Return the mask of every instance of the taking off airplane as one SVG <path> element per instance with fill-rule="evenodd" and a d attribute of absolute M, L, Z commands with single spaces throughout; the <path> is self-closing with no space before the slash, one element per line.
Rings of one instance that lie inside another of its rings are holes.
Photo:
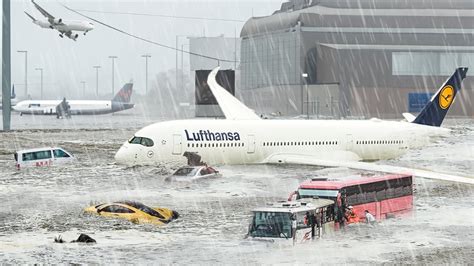
<path fill-rule="evenodd" d="M 32 2 L 34 5 L 45 18 L 46 16 L 46 20 L 38 20 L 36 19 L 25 11 L 25 14 L 32 19 L 33 23 L 43 28 L 55 29 L 61 33 L 59 35 L 62 39 L 65 35 L 69 38 L 75 41 L 78 38 L 79 34 L 73 32 L 78 31 L 85 32 L 82 34 L 86 35 L 86 33 L 94 29 L 94 25 L 88 21 L 82 21 L 64 20 L 61 18 L 56 18 L 49 13 L 32 0 Z"/>

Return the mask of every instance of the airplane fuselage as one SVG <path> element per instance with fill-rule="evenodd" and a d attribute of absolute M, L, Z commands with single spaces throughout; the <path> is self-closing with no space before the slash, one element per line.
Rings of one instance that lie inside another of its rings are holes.
<path fill-rule="evenodd" d="M 185 151 L 198 153 L 204 162 L 211 164 L 242 164 L 265 163 L 274 155 L 283 154 L 295 154 L 308 156 L 323 160 L 348 160 L 352 161 L 389 159 L 398 157 L 406 152 L 410 148 L 416 148 L 428 144 L 430 136 L 442 135 L 450 131 L 446 129 L 403 122 L 373 120 L 216 120 L 182 120 L 156 123 L 141 129 L 134 136 L 148 138 L 153 141 L 153 146 L 149 147 L 144 145 L 125 142 L 115 156 L 116 162 L 128 165 L 148 165 L 172 163 L 186 163 L 186 158 L 182 156 Z"/>
<path fill-rule="evenodd" d="M 87 32 L 94 29 L 93 25 L 90 23 L 86 21 L 64 21 L 63 20 L 61 24 L 52 24 L 47 20 L 36 20 L 34 23 L 38 25 L 43 28 L 46 28 L 55 29 L 61 32 L 76 31 L 80 31 Z"/>
<path fill-rule="evenodd" d="M 82 115 L 105 114 L 111 113 L 133 108 L 134 104 L 126 103 L 120 103 L 111 101 L 94 100 L 70 100 L 66 102 L 70 105 L 70 113 L 73 115 Z M 56 108 L 61 102 L 61 100 L 29 100 L 25 101 L 21 101 L 13 107 L 13 110 L 21 113 L 22 114 L 47 115 L 56 115 Z"/>

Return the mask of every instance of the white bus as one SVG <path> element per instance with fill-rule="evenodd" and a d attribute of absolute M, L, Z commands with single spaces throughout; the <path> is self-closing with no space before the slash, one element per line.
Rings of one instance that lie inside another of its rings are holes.
<path fill-rule="evenodd" d="M 267 206 L 257 208 L 252 210 L 253 216 L 249 227 L 249 231 L 246 237 L 255 240 L 269 240 L 274 241 L 278 239 L 284 239 L 293 240 L 293 244 L 300 243 L 315 237 L 320 238 L 324 228 L 329 226 L 334 223 L 334 201 L 327 199 L 312 199 L 306 198 L 294 201 L 281 201 L 267 204 Z"/>
<path fill-rule="evenodd" d="M 17 151 L 14 156 L 16 163 L 16 167 L 19 169 L 25 167 L 34 167 L 55 165 L 62 164 L 74 161 L 75 157 L 70 153 L 59 147 L 46 147 L 42 148 Z"/>

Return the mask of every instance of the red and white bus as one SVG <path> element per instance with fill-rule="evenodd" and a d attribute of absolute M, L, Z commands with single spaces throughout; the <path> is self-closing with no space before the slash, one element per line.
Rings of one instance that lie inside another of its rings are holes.
<path fill-rule="evenodd" d="M 368 210 L 378 220 L 384 219 L 391 216 L 394 217 L 410 213 L 413 208 L 413 175 L 397 174 L 395 175 L 369 176 L 356 176 L 337 179 L 330 179 L 326 178 L 322 179 L 315 178 L 301 183 L 298 189 L 290 195 L 290 199 L 313 198 L 322 198 L 331 199 L 335 201 L 334 211 L 335 221 L 340 222 L 344 217 L 346 208 L 352 205 L 354 213 L 358 216 L 361 221 L 365 221 L 365 210 Z"/>

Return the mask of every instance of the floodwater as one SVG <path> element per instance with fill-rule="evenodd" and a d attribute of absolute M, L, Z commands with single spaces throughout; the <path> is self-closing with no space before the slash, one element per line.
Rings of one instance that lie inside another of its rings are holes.
<path fill-rule="evenodd" d="M 474 256 L 474 229 L 473 186 L 416 178 L 415 210 L 409 218 L 385 220 L 373 229 L 362 225 L 329 235 L 320 240 L 291 246 L 291 242 L 268 243 L 245 240 L 251 209 L 273 200 L 284 199 L 302 181 L 311 176 L 351 175 L 358 171 L 340 168 L 324 169 L 306 166 L 274 166 L 270 165 L 218 166 L 224 177 L 185 184 L 167 183 L 162 180 L 172 171 L 172 167 L 166 168 L 150 167 L 128 168 L 114 164 L 113 155 L 123 142 L 132 136 L 137 129 L 161 118 L 144 118 L 139 115 L 125 114 L 90 117 L 78 116 L 68 120 L 58 120 L 54 117 L 13 116 L 12 127 L 21 130 L 0 134 L 0 203 L 0 261 L 4 263 L 108 263 L 249 264 L 264 264 L 283 263 L 288 264 L 385 263 L 471 263 Z M 472 176 L 474 171 L 474 120 L 448 120 L 445 126 L 454 129 L 451 137 L 438 140 L 427 148 L 411 151 L 402 158 L 382 163 L 401 165 Z M 151 206 L 167 207 L 178 211 L 181 215 L 179 219 L 163 227 L 133 224 L 127 221 L 97 217 L 83 214 L 82 209 L 94 203 L 124 199 L 137 200 Z M 40 146 L 60 146 L 76 155 L 79 161 L 73 165 L 15 170 L 13 156 L 15 149 L 31 148 Z M 77 238 L 80 233 L 85 233 L 97 240 L 97 244 L 54 243 L 53 238 L 59 235 L 69 241 Z"/>

